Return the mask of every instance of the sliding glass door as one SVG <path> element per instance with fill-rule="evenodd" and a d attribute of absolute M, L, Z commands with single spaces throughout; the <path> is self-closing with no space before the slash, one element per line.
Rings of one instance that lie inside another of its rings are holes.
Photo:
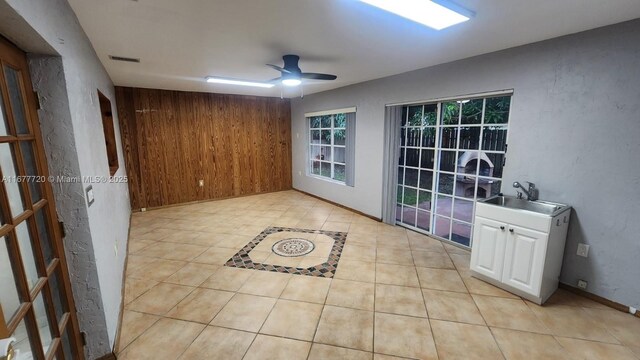
<path fill-rule="evenodd" d="M 403 108 L 398 176 L 396 220 L 398 224 L 467 246 L 471 245 L 475 202 L 479 199 L 487 198 L 500 192 L 502 175 L 507 147 L 507 132 L 510 104 L 510 95 L 486 98 L 466 99 L 428 104 L 407 106 Z"/>

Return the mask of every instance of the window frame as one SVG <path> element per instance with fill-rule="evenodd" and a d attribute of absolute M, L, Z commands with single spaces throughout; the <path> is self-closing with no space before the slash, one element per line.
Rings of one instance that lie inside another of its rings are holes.
<path fill-rule="evenodd" d="M 348 132 L 349 126 L 346 118 L 347 114 L 356 113 L 355 107 L 342 109 L 310 113 L 305 114 L 305 118 L 307 130 L 307 158 L 306 175 L 310 177 L 342 185 L 347 186 L 347 167 L 354 165 L 349 163 L 348 158 L 347 147 L 352 145 L 348 143 Z M 336 131 L 344 131 L 344 144 L 335 144 L 335 138 Z M 344 127 L 336 127 L 336 115 L 345 114 L 345 122 Z M 335 178 L 336 172 L 336 165 L 344 168 L 343 176 L 342 180 Z M 344 162 L 336 161 L 336 149 L 343 149 Z M 319 159 L 315 156 L 328 156 L 322 153 L 324 148 L 328 148 L 330 160 Z M 329 130 L 330 140 L 328 143 L 323 143 L 322 134 Z M 323 175 L 322 164 L 329 164 L 330 171 L 329 175 Z M 322 122 L 322 118 L 328 116 L 330 120 L 329 126 L 323 126 Z M 314 144 L 314 132 L 319 132 L 319 137 L 318 142 Z M 318 127 L 313 127 L 313 119 L 318 117 Z M 318 163 L 319 167 L 318 173 L 314 173 L 314 163 Z"/>

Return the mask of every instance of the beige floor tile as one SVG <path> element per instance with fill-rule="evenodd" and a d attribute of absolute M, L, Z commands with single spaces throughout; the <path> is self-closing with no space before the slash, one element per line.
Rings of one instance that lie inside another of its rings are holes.
<path fill-rule="evenodd" d="M 569 358 L 569 354 L 563 349 L 553 336 L 513 330 L 497 328 L 491 328 L 494 337 L 507 360 L 527 360 L 534 359 L 557 360 L 564 360 Z"/>
<path fill-rule="evenodd" d="M 271 252 L 261 251 L 253 249 L 249 254 L 249 256 L 253 262 L 260 263 L 264 263 L 273 253 Z"/>
<path fill-rule="evenodd" d="M 160 283 L 139 297 L 128 305 L 126 309 L 157 315 L 163 315 L 191 293 L 194 289 L 193 287 L 164 283 Z"/>
<path fill-rule="evenodd" d="M 215 317 L 210 324 L 212 325 L 254 332 L 258 332 L 275 304 L 276 299 L 250 295 L 240 294 L 236 294 Z"/>
<path fill-rule="evenodd" d="M 376 269 L 375 263 L 371 262 L 357 261 L 351 261 L 341 258 L 338 264 L 338 267 L 334 278 L 339 279 L 359 281 L 375 283 Z"/>
<path fill-rule="evenodd" d="M 612 309 L 594 309 L 588 308 L 583 310 L 588 314 L 589 318 L 605 326 L 608 331 L 619 341 L 623 344 L 629 346 L 640 346 L 640 318 L 634 316 L 630 314 L 625 313 Z"/>
<path fill-rule="evenodd" d="M 244 269 L 231 267 L 225 267 L 221 267 L 212 275 L 200 285 L 202 287 L 220 290 L 235 291 L 239 290 L 246 281 L 254 274 L 255 270 Z"/>
<path fill-rule="evenodd" d="M 217 271 L 221 266 L 207 264 L 189 263 L 168 278 L 163 281 L 166 282 L 182 285 L 194 286 L 198 286 Z"/>
<path fill-rule="evenodd" d="M 328 256 L 326 257 L 321 257 L 311 256 L 307 255 L 302 257 L 300 262 L 297 267 L 302 268 L 307 268 L 318 265 L 322 264 L 328 261 Z"/>
<path fill-rule="evenodd" d="M 640 346 L 627 346 L 636 356 L 639 360 L 640 358 Z"/>
<path fill-rule="evenodd" d="M 490 296 L 511 298 L 515 299 L 519 299 L 519 297 L 506 291 L 476 278 L 472 277 L 470 271 L 459 271 L 460 276 L 464 282 L 470 294 L 474 294 Z"/>
<path fill-rule="evenodd" d="M 196 289 L 168 312 L 165 316 L 178 319 L 208 324 L 221 309 L 226 305 L 229 300 L 233 297 L 234 293 L 230 292 L 201 288 Z"/>
<path fill-rule="evenodd" d="M 570 358 L 590 360 L 637 360 L 637 358 L 629 348 L 619 345 L 568 338 L 558 337 L 556 338 L 568 353 Z"/>
<path fill-rule="evenodd" d="M 260 330 L 260 333 L 270 335 L 285 337 L 299 340 L 312 341 L 324 305 L 279 299 L 264 324 Z"/>
<path fill-rule="evenodd" d="M 138 254 L 144 256 L 161 258 L 169 260 L 176 260 L 189 261 L 194 259 L 208 249 L 207 247 L 198 245 L 184 244 L 165 242 L 158 242 L 158 243 L 139 251 Z"/>
<path fill-rule="evenodd" d="M 372 351 L 373 343 L 373 312 L 330 306 L 325 306 L 314 338 L 314 342 L 338 346 L 367 351 Z"/>
<path fill-rule="evenodd" d="M 575 294 L 563 289 L 557 289 L 555 293 L 548 299 L 545 305 L 561 305 L 582 307 L 600 309 L 604 310 L 608 310 L 612 308 L 610 308 L 602 304 L 596 302 L 585 297 Z"/>
<path fill-rule="evenodd" d="M 312 343 L 264 335 L 258 335 L 244 357 L 245 360 L 281 360 L 285 359 L 290 360 L 306 360 Z"/>
<path fill-rule="evenodd" d="M 487 324 L 492 327 L 506 328 L 516 330 L 526 331 L 538 333 L 549 334 L 550 330 L 540 321 L 523 300 L 484 296 L 478 295 L 473 295 L 474 300 Z"/>
<path fill-rule="evenodd" d="M 163 281 L 186 265 L 188 262 L 182 261 L 159 259 L 155 259 L 155 260 L 136 269 L 128 272 L 127 276 L 142 279 L 146 279 L 158 281 Z"/>
<path fill-rule="evenodd" d="M 322 227 L 322 230 L 328 231 L 347 232 L 349 231 L 350 223 L 348 222 L 340 222 L 326 221 Z"/>
<path fill-rule="evenodd" d="M 428 319 L 417 318 L 391 314 L 375 313 L 375 333 L 374 350 L 376 353 L 420 359 L 438 359 Z"/>
<path fill-rule="evenodd" d="M 530 302 L 526 302 L 529 307 L 549 330 L 554 335 L 558 336 L 575 338 L 612 343 L 619 343 L 616 339 L 610 335 L 602 323 L 596 320 L 580 307 L 562 306 L 557 305 L 553 306 L 539 306 Z"/>
<path fill-rule="evenodd" d="M 380 312 L 421 317 L 427 317 L 423 295 L 419 288 L 399 286 L 381 284 L 377 284 L 375 295 L 375 311 Z"/>
<path fill-rule="evenodd" d="M 443 243 L 443 245 L 446 251 L 450 254 L 455 253 L 459 254 L 468 255 L 470 254 L 470 251 L 466 249 L 460 248 L 462 247 L 452 245 L 447 243 Z"/>
<path fill-rule="evenodd" d="M 372 246 L 345 245 L 341 254 L 341 259 L 352 261 L 358 261 L 375 262 L 376 258 L 376 247 Z"/>
<path fill-rule="evenodd" d="M 437 350 L 439 358 L 443 360 L 452 359 L 457 359 L 470 360 L 477 359 L 481 360 L 496 359 L 504 359 L 501 352 L 492 335 L 488 327 L 479 325 L 475 325 L 435 320 L 431 320 L 431 324 Z"/>
<path fill-rule="evenodd" d="M 165 318 L 159 320 L 125 349 L 122 353 L 118 355 L 118 359 L 127 360 L 139 360 L 174 359 L 178 358 L 200 333 L 204 329 L 205 325 Z"/>
<path fill-rule="evenodd" d="M 153 280 L 143 279 L 138 279 L 129 277 L 125 279 L 125 284 L 124 305 L 128 304 L 144 293 L 158 284 L 158 282 Z"/>
<path fill-rule="evenodd" d="M 465 285 L 456 270 L 425 268 L 418 267 L 416 268 L 420 282 L 420 286 L 427 289 L 449 291 L 468 293 Z"/>
<path fill-rule="evenodd" d="M 149 264 L 157 261 L 157 259 L 148 257 L 140 256 L 134 254 L 130 254 L 127 258 L 126 276 L 130 276 L 137 272 L 143 267 Z"/>
<path fill-rule="evenodd" d="M 420 251 L 412 251 L 413 259 L 415 266 L 422 267 L 434 268 L 451 269 L 455 269 L 454 265 L 450 258 L 448 254 L 440 252 Z"/>
<path fill-rule="evenodd" d="M 346 244 L 350 245 L 354 245 L 367 247 L 376 246 L 377 240 L 377 236 L 370 234 L 357 234 L 349 233 L 346 240 Z"/>
<path fill-rule="evenodd" d="M 293 267 L 298 267 L 302 259 L 301 257 L 287 257 L 281 256 L 273 253 L 263 261 L 264 264 L 268 264 L 280 266 Z"/>
<path fill-rule="evenodd" d="M 234 249 L 237 251 L 241 249 L 246 245 L 252 240 L 252 236 L 242 235 L 227 235 L 220 239 L 216 242 L 214 246 L 220 248 L 227 248 Z"/>
<path fill-rule="evenodd" d="M 372 354 L 368 352 L 332 346 L 322 344 L 314 343 L 309 354 L 308 360 L 327 360 L 331 359 L 350 360 L 372 360 Z"/>
<path fill-rule="evenodd" d="M 406 250 L 410 248 L 408 239 L 406 235 L 400 236 L 395 235 L 379 234 L 376 239 L 376 243 L 378 248 L 392 248 Z"/>
<path fill-rule="evenodd" d="M 322 304 L 325 302 L 332 280 L 324 278 L 308 276 L 292 276 L 280 297 L 284 299 L 308 302 Z"/>
<path fill-rule="evenodd" d="M 158 316 L 125 310 L 124 309 L 119 337 L 118 348 L 118 352 L 120 352 L 124 349 L 140 335 L 153 325 L 160 317 Z"/>
<path fill-rule="evenodd" d="M 212 247 L 207 250 L 191 261 L 198 263 L 203 263 L 223 266 L 238 250 L 237 249 Z"/>
<path fill-rule="evenodd" d="M 438 240 L 429 237 L 412 231 L 407 231 L 408 238 L 411 249 L 412 250 L 434 251 L 439 252 L 446 252 L 442 242 Z"/>
<path fill-rule="evenodd" d="M 466 255 L 454 253 L 450 254 L 449 255 L 449 256 L 454 264 L 454 265 L 458 271 L 469 271 L 470 265 L 470 255 Z"/>
<path fill-rule="evenodd" d="M 254 273 L 237 292 L 248 294 L 278 298 L 282 293 L 292 275 L 288 274 L 265 271 L 254 271 Z"/>
<path fill-rule="evenodd" d="M 256 335 L 252 333 L 212 326 L 208 326 L 202 332 L 180 357 L 180 359 L 187 360 L 197 359 L 218 360 L 241 360 L 254 339 Z"/>
<path fill-rule="evenodd" d="M 402 358 L 394 356 L 387 355 L 381 354 L 374 354 L 374 356 L 373 360 L 404 360 L 407 358 Z"/>
<path fill-rule="evenodd" d="M 411 251 L 407 250 L 391 248 L 380 248 L 380 246 L 377 250 L 376 262 L 379 263 L 395 264 L 402 265 L 413 265 L 413 260 L 412 256 Z"/>
<path fill-rule="evenodd" d="M 433 319 L 460 322 L 472 324 L 486 325 L 471 295 L 462 293 L 434 290 L 424 289 L 423 294 L 429 318 Z"/>
<path fill-rule="evenodd" d="M 350 308 L 373 311 L 374 307 L 374 295 L 375 289 L 373 283 L 369 283 L 345 280 L 333 279 L 331 284 L 326 301 L 326 305 L 331 305 Z"/>
<path fill-rule="evenodd" d="M 382 264 L 378 263 L 376 266 L 376 283 L 404 286 L 416 287 L 420 286 L 415 266 L 409 266 L 389 264 Z"/>
<path fill-rule="evenodd" d="M 128 245 L 128 253 L 131 254 L 135 253 L 157 243 L 156 241 L 148 240 L 138 240 L 136 241 L 131 241 Z"/>

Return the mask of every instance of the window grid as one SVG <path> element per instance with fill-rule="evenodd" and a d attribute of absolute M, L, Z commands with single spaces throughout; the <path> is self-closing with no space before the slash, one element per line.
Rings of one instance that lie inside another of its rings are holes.
<path fill-rule="evenodd" d="M 346 119 L 344 126 L 336 126 L 336 114 L 329 115 L 309 117 L 309 169 L 308 174 L 312 176 L 316 176 L 345 184 L 346 166 Z M 345 145 L 341 145 L 335 144 L 336 131 L 342 131 L 345 133 Z M 344 166 L 343 179 L 336 179 L 335 165 Z M 343 154 L 345 157 L 345 162 L 336 161 L 336 149 L 344 149 Z M 322 158 L 322 148 L 329 148 L 330 160 L 326 160 Z M 330 140 L 328 144 L 323 142 L 322 131 L 329 131 Z M 322 174 L 322 164 L 329 164 L 329 176 Z M 313 135 L 314 131 L 319 132 L 319 136 L 318 143 L 314 143 Z M 323 118 L 328 118 L 330 126 L 323 126 Z M 318 163 L 319 168 L 318 174 L 314 170 L 314 163 Z M 313 127 L 314 119 L 318 119 L 318 127 Z M 315 156 L 320 156 L 320 158 L 315 158 Z M 320 149 L 318 151 L 313 149 Z"/>
<path fill-rule="evenodd" d="M 436 221 L 441 218 L 449 222 L 448 236 L 447 240 L 452 241 L 454 224 L 461 224 L 470 227 L 469 246 L 471 245 L 475 212 L 475 203 L 478 199 L 478 186 L 480 181 L 491 181 L 501 187 L 501 177 L 495 176 L 484 176 L 480 174 L 482 156 L 492 154 L 501 155 L 498 160 L 504 162 L 506 158 L 506 140 L 504 150 L 495 150 L 485 144 L 484 133 L 486 128 L 497 128 L 507 132 L 504 136 L 505 140 L 508 133 L 508 114 L 506 123 L 488 123 L 484 121 L 487 109 L 487 97 L 482 102 L 482 110 L 479 124 L 462 124 L 464 102 L 458 102 L 457 119 L 456 124 L 443 124 L 442 103 L 438 103 L 436 109 L 436 126 L 425 125 L 425 105 L 422 105 L 421 112 L 422 126 L 410 126 L 409 117 L 411 107 L 406 107 L 406 116 L 400 129 L 404 134 L 404 140 L 401 144 L 401 148 L 403 163 L 399 163 L 399 170 L 402 170 L 402 182 L 398 188 L 399 193 L 401 191 L 399 208 L 402 210 L 400 216 L 396 216 L 397 220 L 407 226 L 420 230 L 424 228 L 418 222 L 418 214 L 425 210 L 419 209 L 420 190 L 431 195 L 429 214 L 428 232 L 432 233 L 437 230 Z M 458 163 L 460 156 L 467 152 L 473 152 L 478 154 L 475 172 L 472 174 L 459 172 Z M 467 197 L 456 193 L 455 185 L 459 180 L 458 175 L 474 177 L 473 197 Z M 470 149 L 461 149 L 462 129 L 477 128 L 480 132 L 477 138 L 477 147 Z M 470 216 L 470 221 L 455 218 L 455 209 L 458 201 L 472 201 L 473 205 Z M 441 142 L 441 137 L 444 129 L 455 129 L 455 147 L 443 148 Z M 453 175 L 453 188 L 450 194 L 440 192 L 440 175 Z M 451 151 L 455 157 L 453 161 L 454 166 L 453 171 L 440 170 L 443 159 L 442 152 Z M 424 146 L 423 131 L 430 128 L 435 129 L 434 147 Z M 420 141 L 418 146 L 407 146 L 409 133 L 410 130 L 420 130 Z M 440 198 L 450 199 L 451 205 L 447 214 L 438 213 L 436 207 Z M 423 167 L 422 158 L 425 150 L 432 150 L 434 155 L 434 161 L 431 168 Z M 418 166 L 407 166 L 407 153 L 409 149 L 418 150 Z M 431 171 L 431 189 L 422 188 L 422 181 L 423 171 Z M 407 169 L 415 170 L 417 174 L 416 186 L 407 185 Z M 406 190 L 416 191 L 416 203 L 409 206 L 405 204 Z M 493 183 L 489 186 L 488 198 L 493 192 Z M 405 208 L 410 209 L 410 214 L 406 214 Z"/>

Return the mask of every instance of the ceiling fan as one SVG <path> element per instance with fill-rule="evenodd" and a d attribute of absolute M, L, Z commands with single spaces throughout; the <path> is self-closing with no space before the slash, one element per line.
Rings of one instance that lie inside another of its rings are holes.
<path fill-rule="evenodd" d="M 271 83 L 281 83 L 286 86 L 296 86 L 301 85 L 302 79 L 325 80 L 334 80 L 338 77 L 336 75 L 317 73 L 303 73 L 298 64 L 300 57 L 297 55 L 288 54 L 283 56 L 284 68 L 276 65 L 266 64 L 268 66 L 280 72 L 282 76 L 268 81 Z"/>

